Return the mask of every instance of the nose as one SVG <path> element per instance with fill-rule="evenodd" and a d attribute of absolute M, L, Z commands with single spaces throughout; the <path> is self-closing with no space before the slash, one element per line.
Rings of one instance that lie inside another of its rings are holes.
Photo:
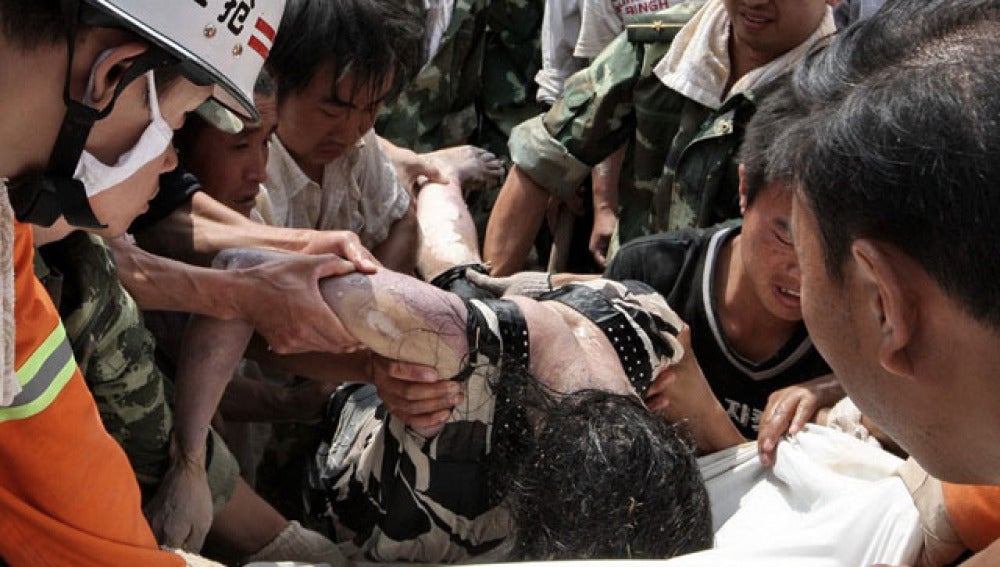
<path fill-rule="evenodd" d="M 801 271 L 797 259 L 794 252 L 787 261 L 786 270 L 789 276 L 793 277 L 797 281 L 801 281 Z"/>
<path fill-rule="evenodd" d="M 266 181 L 266 170 L 269 152 L 266 143 L 254 150 L 251 162 L 248 164 L 247 175 L 248 179 L 253 182 L 262 183 Z"/>
<path fill-rule="evenodd" d="M 178 156 L 173 144 L 169 144 L 164 153 L 163 163 L 161 169 L 161 173 L 165 173 L 174 170 L 179 165 Z"/>

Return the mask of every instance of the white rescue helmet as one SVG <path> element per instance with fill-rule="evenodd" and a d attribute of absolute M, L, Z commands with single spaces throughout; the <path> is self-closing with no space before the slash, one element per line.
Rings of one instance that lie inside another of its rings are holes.
<path fill-rule="evenodd" d="M 272 46 L 283 14 L 285 0 L 81 0 L 114 20 L 115 26 L 128 29 L 179 59 L 183 74 L 199 85 L 215 84 L 214 100 L 251 122 L 259 121 L 259 114 L 254 104 L 254 84 Z"/>

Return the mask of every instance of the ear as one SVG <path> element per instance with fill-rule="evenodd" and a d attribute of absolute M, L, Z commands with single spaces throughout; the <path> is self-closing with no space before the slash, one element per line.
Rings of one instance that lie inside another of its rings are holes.
<path fill-rule="evenodd" d="M 902 273 L 893 253 L 881 242 L 859 238 L 852 245 L 851 251 L 856 263 L 857 290 L 865 294 L 860 309 L 879 320 L 879 330 L 877 356 L 880 364 L 886 371 L 899 376 L 908 377 L 913 375 L 913 362 L 909 353 L 918 323 L 918 302 L 907 284 L 908 278 Z"/>
<path fill-rule="evenodd" d="M 745 214 L 747 206 L 747 190 L 745 182 L 745 166 L 741 163 L 738 167 L 738 174 L 739 182 L 738 186 L 739 198 L 739 206 L 741 215 Z"/>
<path fill-rule="evenodd" d="M 149 50 L 149 45 L 139 42 L 128 42 L 112 48 L 106 57 L 95 66 L 93 71 L 94 81 L 91 93 L 91 106 L 100 110 L 105 108 L 112 100 L 122 76 L 138 56 Z"/>

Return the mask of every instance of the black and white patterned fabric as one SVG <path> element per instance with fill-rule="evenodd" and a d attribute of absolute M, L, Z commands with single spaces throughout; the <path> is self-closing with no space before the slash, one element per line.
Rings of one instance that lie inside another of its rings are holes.
<path fill-rule="evenodd" d="M 491 386 L 508 367 L 528 369 L 530 346 L 527 324 L 516 303 L 501 299 L 466 300 L 469 359 L 465 370 L 453 378 L 462 383 L 464 402 L 455 407 L 442 430 L 431 438 L 423 438 L 385 411 L 374 386 L 355 384 L 342 387 L 330 402 L 328 441 L 320 447 L 310 471 L 308 498 L 311 513 L 327 519 L 335 536 L 348 558 L 371 561 L 447 563 L 502 561 L 508 554 L 512 529 L 510 516 L 496 494 L 490 494 L 488 457 L 495 446 L 494 436 L 509 424 L 499 422 L 498 407 L 507 411 L 506 400 L 498 400 Z M 680 356 L 681 348 L 667 341 L 681 324 L 656 294 L 646 297 L 648 289 L 600 280 L 554 298 L 607 325 L 609 337 L 620 339 L 619 355 L 631 365 L 637 390 L 648 388 L 649 373 L 666 361 Z"/>

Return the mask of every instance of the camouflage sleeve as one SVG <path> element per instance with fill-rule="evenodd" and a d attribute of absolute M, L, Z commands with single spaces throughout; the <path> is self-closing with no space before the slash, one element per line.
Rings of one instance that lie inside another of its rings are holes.
<path fill-rule="evenodd" d="M 72 264 L 62 263 L 66 275 L 64 295 L 79 301 L 65 316 L 64 323 L 81 370 L 94 399 L 105 428 L 124 450 L 146 497 L 158 487 L 169 464 L 169 441 L 173 424 L 170 384 L 166 376 L 156 363 L 154 338 L 146 327 L 138 306 L 118 280 L 115 266 L 106 245 L 97 237 L 78 232 L 60 244 L 66 258 L 72 258 Z M 234 458 L 220 438 L 212 433 L 207 466 L 214 507 L 218 510 L 230 499 L 239 471 Z"/>
<path fill-rule="evenodd" d="M 573 195 L 593 166 L 622 146 L 635 130 L 635 115 L 632 100 L 632 90 L 640 74 L 642 57 L 641 48 L 631 44 L 623 34 L 617 38 L 590 66 L 571 76 L 566 83 L 562 98 L 544 115 L 524 122 L 511 133 L 510 146 L 512 160 L 537 183 L 558 197 L 565 199 Z"/>

